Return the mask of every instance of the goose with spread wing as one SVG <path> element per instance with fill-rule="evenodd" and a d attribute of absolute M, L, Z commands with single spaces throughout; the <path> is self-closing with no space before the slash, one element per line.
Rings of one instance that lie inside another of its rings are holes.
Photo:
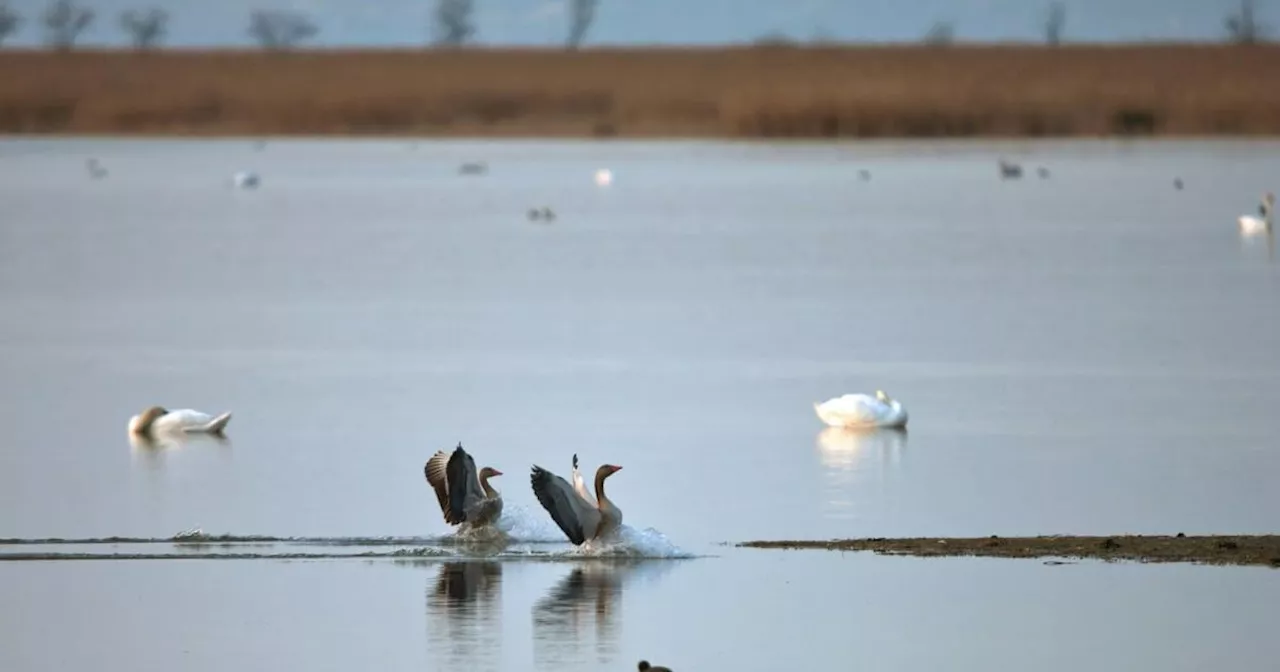
<path fill-rule="evenodd" d="M 451 455 L 439 450 L 425 464 L 424 471 L 427 482 L 434 490 L 445 521 L 451 525 L 461 525 L 472 528 L 491 525 L 497 521 L 503 511 L 503 500 L 501 494 L 490 485 L 489 479 L 503 474 L 499 470 L 486 466 L 477 473 L 474 460 L 459 443 Z"/>
<path fill-rule="evenodd" d="M 536 498 L 572 543 L 579 546 L 591 540 L 604 537 L 614 532 L 620 527 L 623 517 L 622 511 L 607 498 L 604 489 L 604 483 L 607 478 L 623 468 L 617 465 L 604 464 L 597 469 L 594 481 L 595 499 L 587 489 L 578 468 L 577 454 L 573 458 L 573 485 L 556 475 L 536 465 L 531 470 L 531 484 Z"/>

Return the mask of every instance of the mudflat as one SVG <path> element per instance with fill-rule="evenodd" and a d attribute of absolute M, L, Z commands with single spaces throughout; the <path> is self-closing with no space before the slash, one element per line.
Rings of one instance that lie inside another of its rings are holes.
<path fill-rule="evenodd" d="M 1193 45 L 1045 46 L 1029 45 L 771 46 L 706 48 L 492 49 L 304 50 L 271 53 L 253 50 L 74 51 L 66 53 L 15 50 L 0 52 L 0 133 L 178 135 L 407 135 L 453 137 L 917 138 L 940 137 L 1255 136 L 1280 134 L 1280 45 Z"/>
<path fill-rule="evenodd" d="M 1069 536 L 942 538 L 875 538 L 820 541 L 752 541 L 740 543 L 739 547 L 769 549 L 811 549 L 849 551 L 870 551 L 881 554 L 927 557 L 956 556 L 977 556 L 1015 558 L 1069 558 L 1155 562 L 1175 562 L 1226 565 L 1261 565 L 1280 568 L 1280 535 L 1244 535 L 1174 536 L 1119 535 L 1115 536 Z"/>

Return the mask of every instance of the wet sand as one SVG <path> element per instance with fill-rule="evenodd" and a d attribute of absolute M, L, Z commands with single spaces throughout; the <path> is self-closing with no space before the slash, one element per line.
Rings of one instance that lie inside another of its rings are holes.
<path fill-rule="evenodd" d="M 1148 562 L 1177 562 L 1222 565 L 1260 565 L 1280 568 L 1280 535 L 1251 535 L 1171 536 L 1125 535 L 1121 536 L 1068 536 L 949 538 L 876 538 L 818 541 L 752 541 L 740 543 L 738 547 L 768 549 L 805 549 L 851 551 L 871 551 L 879 554 L 927 557 L 973 556 L 1013 558 L 1069 558 Z"/>

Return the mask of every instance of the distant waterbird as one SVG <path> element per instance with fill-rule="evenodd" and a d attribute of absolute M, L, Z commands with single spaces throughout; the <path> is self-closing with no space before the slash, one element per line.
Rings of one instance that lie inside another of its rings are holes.
<path fill-rule="evenodd" d="M 205 434 L 222 435 L 231 417 L 230 412 L 215 416 L 203 412 L 190 409 L 169 410 L 159 406 L 152 406 L 130 419 L 128 426 L 130 434 L 144 436 L 173 433 L 178 434 Z"/>
<path fill-rule="evenodd" d="M 540 220 L 549 221 L 553 221 L 556 219 L 556 215 L 551 208 L 545 206 L 541 208 L 533 208 L 528 211 L 527 216 L 530 221 L 536 221 Z"/>
<path fill-rule="evenodd" d="M 260 185 L 261 179 L 256 173 L 248 171 L 241 171 L 233 174 L 232 179 L 232 184 L 236 187 L 242 189 L 255 189 Z"/>
<path fill-rule="evenodd" d="M 856 428 L 905 428 L 908 420 L 908 412 L 900 402 L 891 398 L 881 390 L 877 390 L 874 397 L 864 394 L 846 394 L 821 403 L 814 403 L 815 412 L 824 423 L 833 427 Z"/>
<path fill-rule="evenodd" d="M 1022 177 L 1022 167 L 1018 164 L 1001 159 L 999 162 L 999 168 L 1001 179 L 1018 179 Z"/>
<path fill-rule="evenodd" d="M 608 186 L 612 184 L 613 180 L 613 174 L 611 170 L 603 168 L 596 170 L 594 177 L 595 183 L 599 186 Z"/>
<path fill-rule="evenodd" d="M 1266 192 L 1263 197 L 1258 207 L 1258 215 L 1243 215 L 1239 217 L 1238 222 L 1241 233 L 1247 235 L 1252 235 L 1271 232 L 1275 198 L 1273 192 Z"/>
<path fill-rule="evenodd" d="M 94 179 L 101 179 L 107 176 L 108 172 L 99 162 L 96 158 L 90 158 L 86 160 L 86 168 L 90 176 Z"/>

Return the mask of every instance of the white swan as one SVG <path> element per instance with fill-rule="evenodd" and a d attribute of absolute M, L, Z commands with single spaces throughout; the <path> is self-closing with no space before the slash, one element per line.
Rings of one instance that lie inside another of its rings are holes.
<path fill-rule="evenodd" d="M 882 427 L 889 428 L 904 428 L 908 420 L 908 413 L 899 401 L 892 399 L 882 391 L 877 390 L 875 397 L 863 394 L 848 394 L 834 398 L 822 403 L 814 403 L 815 410 L 819 418 L 829 426 L 837 427 L 860 428 Z"/>
<path fill-rule="evenodd" d="M 1272 227 L 1271 221 L 1274 208 L 1275 197 L 1272 192 L 1266 192 L 1259 206 L 1259 215 L 1241 215 L 1238 220 L 1241 233 L 1247 235 L 1271 232 Z"/>
<path fill-rule="evenodd" d="M 159 406 L 152 406 L 129 419 L 129 434 L 148 437 L 164 434 L 205 434 L 222 435 L 231 417 L 231 412 L 224 413 L 216 417 L 199 411 L 188 409 L 168 410 Z"/>

